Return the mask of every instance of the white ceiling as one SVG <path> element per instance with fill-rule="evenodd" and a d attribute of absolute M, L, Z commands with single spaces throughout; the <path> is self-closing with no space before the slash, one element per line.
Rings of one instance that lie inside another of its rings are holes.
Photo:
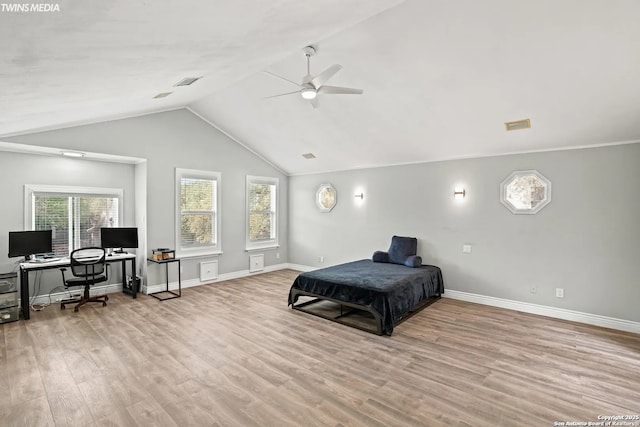
<path fill-rule="evenodd" d="M 0 136 L 123 117 L 186 106 L 290 174 L 303 173 L 635 141 L 640 140 L 640 5 L 637 0 L 543 0 L 537 1 L 475 0 L 290 0 L 140 1 L 124 0 L 75 2 L 59 0 L 60 12 L 44 13 L 0 12 Z M 261 72 L 267 70 L 299 82 L 307 70 L 301 48 L 310 43 L 318 44 L 319 53 L 310 60 L 313 75 L 337 62 L 344 67 L 327 84 L 365 89 L 363 95 L 320 95 L 318 110 L 296 95 L 267 99 L 263 97 L 294 90 L 295 86 Z M 504 121 L 531 118 L 532 129 L 505 133 Z M 175 88 L 171 85 L 188 76 L 204 76 L 191 86 Z M 168 98 L 150 99 L 159 92 L 174 91 Z M 301 154 L 313 152 L 318 158 L 306 161 Z"/>

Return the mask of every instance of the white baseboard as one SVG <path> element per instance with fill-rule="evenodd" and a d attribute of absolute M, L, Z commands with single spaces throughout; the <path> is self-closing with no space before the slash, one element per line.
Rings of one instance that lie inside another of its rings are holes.
<path fill-rule="evenodd" d="M 293 264 L 289 263 L 287 268 L 299 271 L 305 272 L 314 270 L 318 269 L 318 267 L 314 267 L 303 265 L 297 264 Z"/>
<path fill-rule="evenodd" d="M 555 318 L 583 323 L 608 328 L 640 334 L 640 323 L 627 320 L 614 318 L 593 314 L 558 308 L 481 295 L 452 290 L 445 289 L 444 297 L 487 305 Z M 286 268 L 304 272 L 316 270 L 318 267 L 290 263 L 288 264 L 279 264 L 283 267 L 273 269 Z"/>
<path fill-rule="evenodd" d="M 229 273 L 219 274 L 217 279 L 213 280 L 200 281 L 199 279 L 182 280 L 182 287 L 183 289 L 196 286 L 211 284 L 254 275 L 290 268 L 288 263 L 278 264 L 269 266 L 265 266 L 263 270 L 255 272 L 249 272 L 249 269 Z M 158 284 L 150 286 L 142 286 L 142 292 L 146 294 L 158 292 L 166 290 L 167 285 L 166 284 Z M 169 290 L 178 290 L 178 281 L 169 282 Z"/>
<path fill-rule="evenodd" d="M 570 310 L 504 299 L 459 291 L 445 289 L 443 297 L 497 307 L 508 309 L 555 318 L 583 323 L 608 328 L 640 334 L 640 323 L 631 321 L 603 316 Z"/>
<path fill-rule="evenodd" d="M 576 322 L 640 334 L 640 323 L 627 320 L 614 318 L 593 314 L 558 308 L 476 294 L 446 289 L 442 297 L 497 307 Z M 285 269 L 289 269 L 306 272 L 317 269 L 317 267 L 288 263 L 282 263 L 274 265 L 267 266 L 260 272 L 250 273 L 248 269 L 235 272 L 220 274 L 216 280 L 202 282 L 198 279 L 182 280 L 182 289 L 186 288 L 216 283 L 249 276 Z M 92 287 L 92 293 L 98 294 L 122 292 L 122 285 L 118 283 Z M 143 286 L 141 291 L 146 294 L 166 290 L 166 284 L 159 284 L 151 286 Z M 50 295 L 52 304 L 68 297 L 68 292 L 60 292 Z M 34 298 L 31 304 L 46 304 L 50 303 L 48 295 L 42 295 Z M 168 284 L 170 290 L 178 290 L 178 282 L 172 282 Z M 78 294 L 78 289 L 73 289 L 72 295 Z"/>

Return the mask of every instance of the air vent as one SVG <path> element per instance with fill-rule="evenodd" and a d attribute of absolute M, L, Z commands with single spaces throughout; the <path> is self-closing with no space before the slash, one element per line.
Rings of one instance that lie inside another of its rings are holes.
<path fill-rule="evenodd" d="M 167 92 L 163 93 L 160 93 L 153 97 L 153 99 L 156 99 L 163 98 L 168 96 L 173 93 L 171 92 Z"/>
<path fill-rule="evenodd" d="M 314 159 L 317 157 L 312 153 L 308 153 L 301 155 L 306 159 L 311 160 L 309 159 Z"/>
<path fill-rule="evenodd" d="M 508 122 L 505 122 L 505 127 L 506 131 L 510 131 L 531 128 L 531 124 L 530 119 L 524 119 L 520 120 Z"/>
<path fill-rule="evenodd" d="M 188 86 L 200 79 L 203 77 L 186 77 L 174 85 L 175 86 Z"/>

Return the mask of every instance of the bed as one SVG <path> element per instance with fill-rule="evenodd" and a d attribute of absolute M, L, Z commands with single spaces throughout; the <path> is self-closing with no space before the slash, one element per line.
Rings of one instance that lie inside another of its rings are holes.
<path fill-rule="evenodd" d="M 395 326 L 438 299 L 445 290 L 441 271 L 439 267 L 428 265 L 423 265 L 413 268 L 397 264 L 373 262 L 370 258 L 347 263 L 303 273 L 296 278 L 290 290 L 288 304 L 294 309 L 326 318 L 341 323 L 381 335 L 385 334 L 392 335 Z"/>

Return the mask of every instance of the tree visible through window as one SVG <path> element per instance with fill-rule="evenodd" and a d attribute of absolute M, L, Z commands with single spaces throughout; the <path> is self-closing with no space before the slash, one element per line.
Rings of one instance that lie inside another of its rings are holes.
<path fill-rule="evenodd" d="M 216 181 L 212 180 L 202 179 L 182 178 L 181 183 L 181 243 L 182 247 L 210 246 L 216 243 L 215 217 L 216 213 L 215 205 L 216 195 Z"/>
<path fill-rule="evenodd" d="M 178 198 L 176 212 L 176 244 L 178 253 L 182 255 L 202 255 L 215 253 L 220 251 L 219 221 L 218 213 L 219 207 L 219 196 L 220 174 L 216 172 L 193 170 L 176 168 L 176 192 Z"/>
<path fill-rule="evenodd" d="M 273 178 L 265 178 L 248 176 L 247 179 L 247 248 L 277 245 L 277 179 Z"/>
<path fill-rule="evenodd" d="M 75 249 L 93 246 L 101 246 L 100 231 L 101 227 L 118 227 L 121 195 L 121 190 L 77 188 L 76 187 L 52 188 L 46 186 L 27 186 L 30 204 L 27 208 L 30 212 L 31 224 L 31 230 L 52 230 L 52 237 L 53 251 L 58 256 L 67 256 Z M 102 190 L 114 192 L 111 194 L 104 194 Z"/>

